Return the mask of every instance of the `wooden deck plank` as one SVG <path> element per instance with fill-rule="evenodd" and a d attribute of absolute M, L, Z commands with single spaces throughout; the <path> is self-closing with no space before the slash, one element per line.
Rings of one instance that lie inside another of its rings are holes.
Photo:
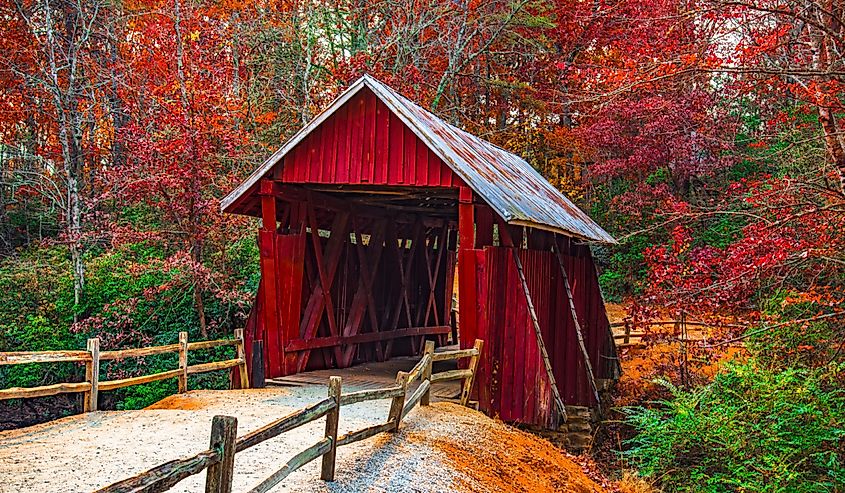
<path fill-rule="evenodd" d="M 267 380 L 267 385 L 300 387 L 313 385 L 326 386 L 330 376 L 340 376 L 343 380 L 344 389 L 356 388 L 356 390 L 375 389 L 387 387 L 394 385 L 397 372 L 402 371 L 410 371 L 420 358 L 406 357 L 388 359 L 383 362 L 372 362 L 341 369 L 315 370 Z M 456 399 L 460 397 L 460 381 L 434 382 L 431 387 L 431 394 L 434 401 Z M 437 373 L 458 368 L 454 361 L 434 362 L 434 372 Z M 419 383 L 409 387 L 409 392 L 413 391 Z"/>

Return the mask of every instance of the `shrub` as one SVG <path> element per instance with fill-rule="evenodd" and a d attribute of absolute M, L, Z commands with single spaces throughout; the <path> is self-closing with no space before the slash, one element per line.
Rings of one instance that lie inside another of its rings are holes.
<path fill-rule="evenodd" d="M 34 248 L 20 251 L 18 256 L 0 260 L 0 289 L 4 294 L 0 299 L 0 351 L 27 351 L 84 349 L 87 337 L 100 337 L 102 350 L 177 343 L 179 331 L 187 331 L 191 340 L 200 340 L 199 325 L 192 297 L 191 285 L 184 266 L 166 262 L 171 252 L 166 245 L 146 240 L 107 249 L 91 248 L 86 256 L 86 292 L 81 303 L 75 306 L 66 246 Z M 252 299 L 258 283 L 258 254 L 254 239 L 250 237 L 228 243 L 225 252 L 210 251 L 207 261 L 217 276 L 212 284 L 219 289 L 203 293 L 210 338 L 228 337 L 234 327 L 242 327 L 249 306 L 243 301 Z M 15 386 L 33 386 L 70 381 L 80 381 L 85 373 L 82 365 L 70 363 L 0 366 L 0 388 Z M 101 393 L 101 408 L 134 409 L 144 407 L 176 391 L 176 381 L 173 379 Z M 177 367 L 176 355 L 159 355 L 146 358 L 104 362 L 101 367 L 101 379 L 116 379 L 171 370 Z M 190 377 L 190 388 L 227 388 L 228 372 L 221 371 Z M 232 348 L 219 348 L 218 353 L 191 354 L 191 363 L 234 358 Z M 216 264 L 232 266 L 228 270 L 216 268 Z M 74 325 L 74 310 L 81 321 Z"/>
<path fill-rule="evenodd" d="M 724 492 L 729 491 L 772 492 L 800 492 L 845 491 L 845 391 L 843 385 L 844 364 L 833 364 L 817 369 L 786 368 L 774 370 L 763 366 L 756 359 L 745 362 L 729 364 L 710 384 L 691 391 L 680 390 L 665 382 L 673 397 L 650 408 L 638 407 L 627 409 L 628 422 L 639 433 L 626 443 L 630 448 L 625 452 L 638 466 L 641 475 L 656 482 L 666 491 Z"/>

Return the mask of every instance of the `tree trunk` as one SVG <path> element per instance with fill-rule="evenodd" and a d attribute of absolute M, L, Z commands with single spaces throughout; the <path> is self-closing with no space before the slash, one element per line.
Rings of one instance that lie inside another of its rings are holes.
<path fill-rule="evenodd" d="M 193 295 L 199 323 L 201 336 L 204 338 L 208 337 L 207 323 L 202 296 L 202 287 L 199 281 L 200 277 L 197 269 L 201 261 L 202 247 L 200 242 L 192 238 L 192 259 L 194 263 L 194 272 Z"/>
<path fill-rule="evenodd" d="M 839 183 L 839 191 L 845 196 L 845 151 L 838 137 L 838 129 L 837 122 L 830 108 L 825 106 L 819 106 L 818 110 L 819 114 L 819 120 L 823 130 L 826 149 L 830 155 L 837 172 Z"/>

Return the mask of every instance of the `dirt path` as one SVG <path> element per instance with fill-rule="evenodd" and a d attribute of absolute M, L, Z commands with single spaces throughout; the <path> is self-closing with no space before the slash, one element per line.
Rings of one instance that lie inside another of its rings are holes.
<path fill-rule="evenodd" d="M 220 413 L 239 417 L 239 436 L 323 397 L 326 387 L 256 389 L 243 391 L 195 391 L 171 397 L 143 411 L 98 412 L 74 416 L 32 427 L 0 433 L 0 492 L 87 492 L 135 474 L 166 461 L 189 455 L 207 448 L 211 418 Z M 562 491 L 583 492 L 604 491 L 590 479 L 567 456 L 544 441 L 504 425 L 477 412 L 448 403 L 436 403 L 429 408 L 416 409 L 404 420 L 402 431 L 396 435 L 385 434 L 339 449 L 335 483 L 319 481 L 319 461 L 315 461 L 293 474 L 273 491 L 357 491 L 380 492 L 409 491 L 430 492 L 453 491 Z M 234 491 L 247 491 L 277 469 L 296 452 L 315 442 L 324 433 L 322 419 L 236 455 Z M 342 408 L 340 434 L 384 421 L 388 411 L 389 401 L 364 403 Z M 198 475 L 181 482 L 172 492 L 202 492 L 204 476 Z"/>

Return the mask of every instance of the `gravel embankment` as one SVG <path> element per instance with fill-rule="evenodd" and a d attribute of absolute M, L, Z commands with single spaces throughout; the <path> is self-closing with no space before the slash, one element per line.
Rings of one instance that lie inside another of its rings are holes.
<path fill-rule="evenodd" d="M 238 417 L 239 436 L 324 397 L 325 387 L 309 386 L 297 388 L 272 388 L 241 391 L 194 391 L 166 399 L 148 409 L 136 411 L 88 413 L 18 430 L 0 432 L 0 492 L 89 492 L 164 462 L 193 454 L 207 448 L 212 416 L 222 414 Z M 288 477 L 275 491 L 353 492 L 540 491 L 603 492 L 569 457 L 543 440 L 514 429 L 474 411 L 450 403 L 436 403 L 429 408 L 416 408 L 406 419 L 399 434 L 384 434 L 338 449 L 335 483 L 319 481 L 319 459 Z M 297 452 L 317 441 L 324 431 L 323 419 L 236 454 L 234 492 L 244 492 L 258 484 Z M 385 421 L 390 403 L 385 400 L 346 406 L 341 411 L 340 434 Z M 203 474 L 182 481 L 173 492 L 203 491 Z"/>

